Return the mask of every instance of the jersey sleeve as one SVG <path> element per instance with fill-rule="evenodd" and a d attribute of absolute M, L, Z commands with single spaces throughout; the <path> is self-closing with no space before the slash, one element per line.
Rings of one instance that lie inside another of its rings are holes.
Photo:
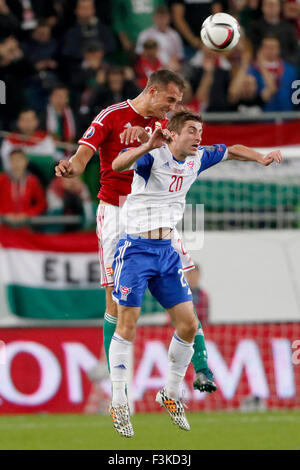
<path fill-rule="evenodd" d="M 198 175 L 203 171 L 220 162 L 227 159 L 228 151 L 226 145 L 222 144 L 218 144 L 204 147 L 200 147 L 199 150 L 203 150 L 203 154 L 202 154 L 200 167 L 198 171 Z"/>
<path fill-rule="evenodd" d="M 135 170 L 135 173 L 144 178 L 146 183 L 147 183 L 148 179 L 149 179 L 152 167 L 154 162 L 154 157 L 150 154 L 152 153 L 147 153 L 143 155 L 135 162 L 134 162 L 128 170 Z M 127 148 L 122 150 L 121 150 L 120 154 L 127 151 L 131 148 Z"/>
<path fill-rule="evenodd" d="M 148 153 L 146 154 L 145 154 L 136 161 L 133 167 L 133 168 L 138 175 L 144 178 L 146 184 L 148 182 L 153 164 L 154 160 L 153 156 L 149 153 Z"/>
<path fill-rule="evenodd" d="M 111 129 L 111 122 L 108 115 L 106 120 L 104 116 L 104 119 L 99 123 L 93 121 L 90 126 L 86 131 L 78 142 L 81 145 L 85 145 L 89 147 L 96 152 L 98 147 L 100 147 L 102 143 Z"/>

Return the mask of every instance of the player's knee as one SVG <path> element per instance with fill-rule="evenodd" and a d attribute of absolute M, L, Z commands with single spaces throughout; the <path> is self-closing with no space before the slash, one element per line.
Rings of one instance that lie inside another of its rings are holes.
<path fill-rule="evenodd" d="M 118 315 L 118 319 L 117 330 L 119 335 L 128 341 L 133 341 L 135 337 L 136 331 L 136 326 L 137 318 L 134 314 L 133 315 L 131 310 L 127 311 L 126 309 L 124 310 L 119 311 Z"/>
<path fill-rule="evenodd" d="M 116 317 L 117 317 L 117 304 L 112 298 L 113 287 L 106 287 L 106 312 L 110 315 Z"/>
<path fill-rule="evenodd" d="M 180 324 L 180 326 L 177 330 L 178 334 L 182 340 L 189 342 L 193 342 L 196 334 L 197 333 L 198 323 L 195 317 L 186 319 L 185 321 Z"/>

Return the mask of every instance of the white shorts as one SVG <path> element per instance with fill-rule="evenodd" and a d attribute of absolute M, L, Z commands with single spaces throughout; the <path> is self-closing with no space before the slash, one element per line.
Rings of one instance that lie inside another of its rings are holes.
<path fill-rule="evenodd" d="M 121 236 L 124 232 L 120 226 L 119 219 L 119 213 L 120 209 L 118 206 L 99 204 L 97 211 L 97 232 L 99 248 L 100 269 L 101 277 L 101 287 L 113 286 L 114 282 L 112 266 L 117 244 Z M 191 257 L 185 250 L 181 239 L 177 229 L 173 230 L 172 246 L 178 253 L 181 259 L 183 270 L 188 271 L 194 269 L 195 266 Z"/>

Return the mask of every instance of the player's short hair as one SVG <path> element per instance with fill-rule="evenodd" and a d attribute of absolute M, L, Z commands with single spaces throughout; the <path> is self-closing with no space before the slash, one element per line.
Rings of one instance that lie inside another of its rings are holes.
<path fill-rule="evenodd" d="M 203 123 L 203 119 L 202 119 L 201 115 L 192 112 L 188 110 L 183 110 L 175 113 L 171 118 L 169 122 L 167 127 L 169 131 L 173 131 L 179 134 L 187 121 L 197 121 L 195 122 Z"/>
<path fill-rule="evenodd" d="M 175 83 L 182 92 L 184 91 L 185 87 L 185 83 L 183 78 L 177 73 L 167 69 L 161 69 L 151 74 L 146 85 L 145 90 L 149 89 L 151 85 L 159 85 L 165 87 L 166 87 L 171 83 Z"/>

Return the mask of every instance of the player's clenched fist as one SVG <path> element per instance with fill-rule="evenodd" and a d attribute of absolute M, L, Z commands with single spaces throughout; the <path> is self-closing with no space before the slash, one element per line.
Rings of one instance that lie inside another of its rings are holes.
<path fill-rule="evenodd" d="M 64 177 L 66 178 L 75 176 L 73 170 L 72 164 L 70 161 L 66 160 L 60 160 L 57 166 L 55 166 L 55 175 L 59 177 Z"/>
<path fill-rule="evenodd" d="M 148 143 L 149 149 L 159 148 L 160 147 L 165 144 L 170 142 L 171 140 L 171 134 L 169 130 L 165 129 L 157 128 L 152 135 Z"/>

